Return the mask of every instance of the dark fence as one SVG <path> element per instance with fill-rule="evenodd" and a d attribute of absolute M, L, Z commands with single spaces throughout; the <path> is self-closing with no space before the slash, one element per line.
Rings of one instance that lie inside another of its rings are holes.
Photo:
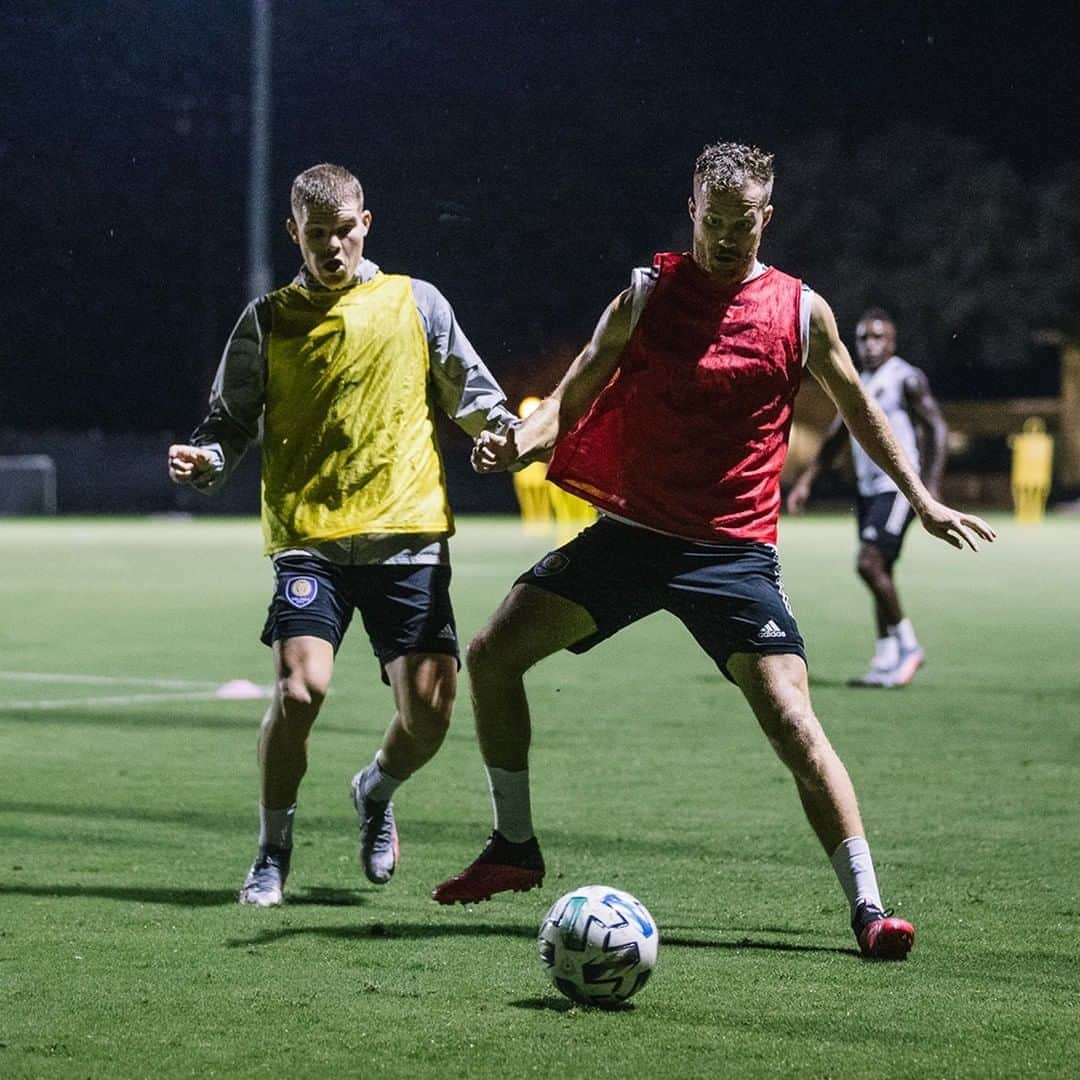
<path fill-rule="evenodd" d="M 55 510 L 61 514 L 257 514 L 259 509 L 259 448 L 253 447 L 224 489 L 212 496 L 205 496 L 170 483 L 166 470 L 168 445 L 184 438 L 172 432 L 144 433 L 115 433 L 96 431 L 61 431 L 27 432 L 7 429 L 0 431 L 0 458 L 47 456 L 55 467 Z M 455 428 L 440 432 L 451 504 L 458 513 L 515 513 L 517 508 L 509 476 L 477 477 L 468 466 L 469 440 Z M 21 469 L 0 469 L 0 514 L 48 512 L 38 495 L 41 481 L 30 477 Z"/>

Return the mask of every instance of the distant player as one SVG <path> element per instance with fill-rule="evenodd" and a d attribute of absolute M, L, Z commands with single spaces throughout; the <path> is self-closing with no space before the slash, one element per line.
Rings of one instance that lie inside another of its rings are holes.
<path fill-rule="evenodd" d="M 471 435 L 517 423 L 499 388 L 462 332 L 446 299 L 428 282 L 383 272 L 362 254 L 372 218 L 357 178 L 339 166 L 324 164 L 306 170 L 293 180 L 288 231 L 304 263 L 292 284 L 251 301 L 228 341 L 211 393 L 209 413 L 187 444 L 169 449 L 169 472 L 173 481 L 211 492 L 222 485 L 262 425 L 262 518 L 266 552 L 273 560 L 277 582 L 261 640 L 272 647 L 277 684 L 260 732 L 261 797 L 259 851 L 239 894 L 240 903 L 266 907 L 281 904 L 290 863 L 297 792 L 307 766 L 307 740 L 331 681 L 336 651 L 357 610 L 392 694 L 395 712 L 372 762 L 352 778 L 351 793 L 359 817 L 361 867 L 371 883 L 386 884 L 398 863 L 398 839 L 391 798 L 398 786 L 435 755 L 446 733 L 456 690 L 458 647 L 450 596 L 449 538 L 453 525 L 434 425 L 435 404 Z"/>
<path fill-rule="evenodd" d="M 900 554 L 905 533 L 915 514 L 895 482 L 852 437 L 850 441 L 857 482 L 857 525 L 861 543 L 856 562 L 857 572 L 873 595 L 877 633 L 876 648 L 868 672 L 851 685 L 888 688 L 909 684 L 925 658 L 910 619 L 903 614 L 892 570 Z M 855 332 L 856 351 L 861 367 L 860 381 L 883 411 L 896 438 L 932 496 L 938 498 L 946 457 L 948 428 L 923 372 L 895 354 L 896 328 L 890 315 L 880 308 L 871 308 L 860 317 Z M 849 435 L 839 414 L 828 430 L 817 456 L 805 468 L 788 493 L 787 506 L 790 513 L 800 513 L 807 503 L 814 479 L 831 465 Z"/>
<path fill-rule="evenodd" d="M 757 148 L 725 142 L 705 149 L 696 161 L 689 204 L 693 249 L 688 253 L 660 253 L 604 311 L 591 338 L 552 393 L 515 431 L 479 435 L 472 459 L 479 472 L 499 471 L 533 458 L 550 457 L 549 479 L 599 508 L 601 521 L 524 573 L 468 648 L 468 661 L 478 735 L 492 796 L 495 827 L 478 859 L 433 890 L 438 903 L 475 902 L 502 891 L 535 888 L 544 878 L 544 860 L 532 825 L 528 760 L 532 724 L 523 679 L 528 668 L 560 649 L 584 652 L 650 613 L 665 609 L 679 618 L 723 674 L 737 686 L 793 779 L 804 811 L 840 881 L 861 952 L 868 957 L 896 959 L 908 954 L 914 927 L 883 908 L 854 790 L 810 703 L 804 644 L 783 587 L 776 549 L 780 473 L 785 457 L 794 399 L 805 366 L 830 394 L 858 439 L 910 498 L 928 532 L 959 548 L 995 536 L 986 522 L 943 506 L 923 486 L 853 367 L 828 305 L 796 279 L 758 261 L 762 233 L 772 218 L 773 158 Z M 656 716 L 658 747 L 673 736 Z"/>

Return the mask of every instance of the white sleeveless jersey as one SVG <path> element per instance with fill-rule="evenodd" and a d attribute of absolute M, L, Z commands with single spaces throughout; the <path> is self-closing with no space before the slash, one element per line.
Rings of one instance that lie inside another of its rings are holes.
<path fill-rule="evenodd" d="M 882 409 L 894 434 L 917 472 L 920 464 L 916 431 L 906 405 L 904 382 L 918 373 L 918 369 L 894 355 L 875 371 L 863 370 L 859 377 L 867 392 Z M 874 462 L 853 437 L 851 442 L 858 492 L 863 496 L 890 493 L 898 490 L 894 482 Z"/>

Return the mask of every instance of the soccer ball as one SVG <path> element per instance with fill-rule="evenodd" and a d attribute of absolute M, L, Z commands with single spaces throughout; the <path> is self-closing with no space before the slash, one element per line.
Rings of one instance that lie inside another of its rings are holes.
<path fill-rule="evenodd" d="M 547 912 L 540 925 L 538 938 L 540 959 L 553 984 L 575 1003 L 611 1008 L 624 1003 L 646 984 L 656 963 L 659 940 L 658 927 L 645 906 L 630 894 L 607 886 L 591 885 L 576 889 L 560 897 Z"/>

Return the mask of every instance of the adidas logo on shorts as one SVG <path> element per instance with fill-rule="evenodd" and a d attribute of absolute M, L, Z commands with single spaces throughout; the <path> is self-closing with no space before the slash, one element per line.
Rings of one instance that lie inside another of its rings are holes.
<path fill-rule="evenodd" d="M 785 631 L 780 628 L 774 620 L 769 619 L 758 631 L 756 637 L 759 639 L 784 638 L 787 636 Z"/>

